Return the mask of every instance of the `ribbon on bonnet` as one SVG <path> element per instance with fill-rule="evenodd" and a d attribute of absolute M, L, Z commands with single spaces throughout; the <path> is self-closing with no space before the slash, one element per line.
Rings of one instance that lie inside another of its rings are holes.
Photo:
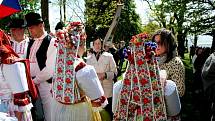
<path fill-rule="evenodd" d="M 57 56 L 55 70 L 55 74 L 53 80 L 52 92 L 53 96 L 57 101 L 62 103 L 65 104 L 73 104 L 78 102 L 82 99 L 81 94 L 79 90 L 77 82 L 75 78 L 75 72 L 87 65 L 83 62 L 78 61 L 78 52 L 79 46 L 85 43 L 86 37 L 86 36 L 83 25 L 79 22 L 71 22 L 67 27 L 62 30 L 60 30 L 56 33 L 57 37 L 57 39 L 55 45 L 57 48 Z"/>
<path fill-rule="evenodd" d="M 117 104 L 116 111 L 114 115 L 114 120 L 127 120 L 131 121 L 135 120 L 142 121 L 166 121 L 167 119 L 166 114 L 166 110 L 163 95 L 163 91 L 160 82 L 159 73 L 159 69 L 157 61 L 155 57 L 155 52 L 156 44 L 152 42 L 147 41 L 149 35 L 142 33 L 132 37 L 131 41 L 132 45 L 131 51 L 128 55 L 129 65 L 125 75 Z"/>

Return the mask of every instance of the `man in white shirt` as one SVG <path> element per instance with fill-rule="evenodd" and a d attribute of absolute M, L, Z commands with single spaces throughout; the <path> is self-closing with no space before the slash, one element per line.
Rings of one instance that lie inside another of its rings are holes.
<path fill-rule="evenodd" d="M 44 27 L 44 23 L 41 17 L 38 13 L 31 12 L 24 16 L 27 22 L 27 26 L 30 33 L 30 36 L 34 39 L 32 40 L 34 41 L 30 40 L 27 52 L 27 58 L 29 58 L 30 62 L 30 69 L 31 75 L 35 84 L 37 85 L 40 95 L 42 103 L 45 119 L 47 121 L 51 121 L 51 107 L 50 102 L 52 99 L 51 92 L 50 94 L 51 87 L 51 83 L 54 72 L 55 64 L 57 49 L 55 45 L 55 39 L 48 35 Z"/>
<path fill-rule="evenodd" d="M 15 52 L 22 58 L 26 58 L 27 51 L 27 47 L 29 42 L 29 37 L 28 39 L 25 35 L 25 26 L 24 21 L 23 19 L 15 18 L 13 19 L 12 19 L 8 27 L 10 28 L 11 37 L 12 37 L 11 41 L 11 45 Z"/>

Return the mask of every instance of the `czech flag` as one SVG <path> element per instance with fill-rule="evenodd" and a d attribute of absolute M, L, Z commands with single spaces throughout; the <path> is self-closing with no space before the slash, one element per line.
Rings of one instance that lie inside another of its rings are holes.
<path fill-rule="evenodd" d="M 14 13 L 21 11 L 21 8 L 18 0 L 0 0 L 0 19 L 1 19 Z"/>

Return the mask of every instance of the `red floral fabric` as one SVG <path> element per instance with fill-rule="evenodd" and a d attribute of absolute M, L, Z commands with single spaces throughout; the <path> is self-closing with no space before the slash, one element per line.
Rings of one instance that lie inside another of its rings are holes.
<path fill-rule="evenodd" d="M 114 115 L 114 120 L 117 121 L 121 120 L 134 121 L 166 121 L 167 119 L 166 114 L 166 110 L 164 101 L 162 88 L 159 79 L 159 70 L 157 61 L 155 57 L 154 48 L 150 43 L 145 40 L 148 38 L 148 35 L 143 33 L 132 37 L 131 41 L 133 44 L 133 46 L 129 55 L 128 59 L 130 63 L 123 82 L 123 86 L 120 92 L 119 98 L 118 100 L 116 112 Z"/>
<path fill-rule="evenodd" d="M 80 36 L 84 36 L 85 34 L 86 33 L 82 33 L 82 30 L 80 22 L 73 22 L 64 30 L 62 30 L 57 32 L 57 36 L 58 40 L 56 42 L 55 46 L 56 46 L 58 50 L 56 63 L 55 70 L 55 74 L 53 80 L 52 92 L 53 96 L 57 101 L 62 103 L 65 104 L 73 104 L 78 102 L 81 101 L 81 93 L 78 86 L 77 81 L 75 77 L 75 72 L 79 70 L 85 66 L 86 64 L 78 59 L 78 55 L 77 54 L 79 46 L 82 40 L 83 39 L 87 39 L 83 37 L 81 39 Z"/>

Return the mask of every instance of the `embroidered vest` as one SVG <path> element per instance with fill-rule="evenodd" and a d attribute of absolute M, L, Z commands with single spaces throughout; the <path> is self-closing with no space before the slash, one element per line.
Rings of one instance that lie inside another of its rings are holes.
<path fill-rule="evenodd" d="M 42 70 L 45 66 L 46 68 L 47 53 L 48 48 L 51 40 L 53 38 L 49 35 L 47 35 L 43 40 L 43 41 L 40 46 L 37 52 L 36 51 L 36 56 L 37 60 L 40 70 Z M 27 54 L 26 58 L 29 59 L 30 51 L 31 48 L 34 42 L 34 40 L 30 39 L 29 46 L 28 44 Z M 48 83 L 52 83 L 52 78 L 51 78 L 47 80 Z"/>

